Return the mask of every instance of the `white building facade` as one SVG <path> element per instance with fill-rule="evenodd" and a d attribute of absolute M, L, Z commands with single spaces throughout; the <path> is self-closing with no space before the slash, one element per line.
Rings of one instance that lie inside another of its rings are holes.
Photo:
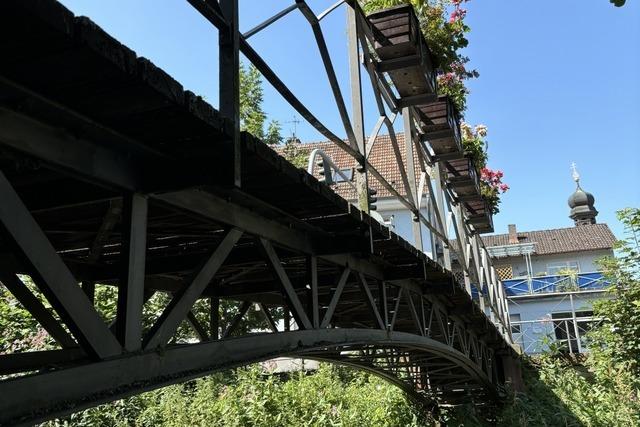
<path fill-rule="evenodd" d="M 508 297 L 512 334 L 515 342 L 519 343 L 526 353 L 539 353 L 555 347 L 561 351 L 573 354 L 584 352 L 586 348 L 586 333 L 599 319 L 593 316 L 593 302 L 606 297 L 606 288 L 610 285 L 600 272 L 597 260 L 614 255 L 613 248 L 616 239 L 606 224 L 597 224 L 593 196 L 581 189 L 578 175 L 574 172 L 577 188 L 574 194 L 569 198 L 570 218 L 574 220 L 574 227 L 523 232 L 518 232 L 515 225 L 510 225 L 506 234 L 484 236 L 483 240 L 491 255 Z"/>

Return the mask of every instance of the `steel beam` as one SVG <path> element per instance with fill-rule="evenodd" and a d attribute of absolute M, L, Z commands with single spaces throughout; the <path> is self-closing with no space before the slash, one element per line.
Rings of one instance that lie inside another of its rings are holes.
<path fill-rule="evenodd" d="M 210 335 L 211 339 L 216 340 L 219 338 L 220 316 L 219 317 L 220 303 L 220 298 L 213 296 L 215 297 L 210 297 L 210 304 L 209 311 L 210 309 L 209 317 L 210 315 L 209 323 Z"/>
<path fill-rule="evenodd" d="M 240 89 L 239 70 L 240 66 L 239 53 L 239 42 L 240 38 L 239 25 L 238 0 L 220 0 L 219 5 L 227 26 L 220 29 L 218 38 L 219 42 L 219 93 L 220 113 L 225 117 L 231 120 L 233 126 L 232 141 L 234 165 L 234 182 L 237 187 L 241 186 L 242 165 L 241 160 L 240 121 Z"/>
<path fill-rule="evenodd" d="M 17 194 L 4 174 L 0 171 L 0 221 L 6 230 L 8 235 L 31 268 L 33 280 L 78 340 L 87 353 L 98 358 L 106 358 L 122 353 L 120 344 L 91 304 L 73 276 Z"/>
<path fill-rule="evenodd" d="M 149 332 L 144 344 L 144 349 L 149 349 L 165 345 L 174 334 L 181 322 L 183 321 L 195 302 L 201 295 L 206 286 L 210 284 L 213 278 L 235 245 L 242 235 L 242 231 L 235 229 L 231 229 L 226 234 L 219 245 L 188 285 L 173 298 Z"/>
<path fill-rule="evenodd" d="M 73 338 L 60 324 L 40 301 L 15 274 L 6 272 L 0 267 L 0 281 L 13 295 L 22 305 L 40 324 L 55 341 L 63 347 L 75 347 L 78 345 Z"/>
<path fill-rule="evenodd" d="M 353 129 L 351 135 L 353 135 L 355 144 L 359 152 L 366 155 L 367 151 L 364 130 L 364 118 L 362 98 L 362 89 L 360 67 L 359 45 L 358 34 L 358 22 L 354 8 L 348 5 L 346 10 L 347 20 L 349 61 L 351 96 L 353 124 Z M 359 209 L 364 212 L 369 213 L 370 209 L 369 201 L 368 168 L 368 162 L 356 163 L 356 186 Z"/>
<path fill-rule="evenodd" d="M 250 301 L 243 301 L 238 310 L 238 311 L 224 331 L 222 335 L 221 339 L 224 339 L 230 337 L 230 334 L 233 333 L 238 326 L 240 322 L 251 306 L 252 305 Z"/>
<path fill-rule="evenodd" d="M 321 323 L 320 328 L 327 328 L 332 320 L 333 315 L 341 296 L 351 271 L 347 266 L 343 271 L 339 279 L 329 305 L 326 310 L 325 315 Z"/>
<path fill-rule="evenodd" d="M 282 286 L 295 319 L 298 326 L 307 329 L 313 329 L 313 325 L 310 321 L 308 316 L 304 309 L 300 300 L 283 267 L 281 262 L 270 242 L 264 238 L 260 238 L 259 241 L 272 270 Z"/>
<path fill-rule="evenodd" d="M 380 329 L 387 329 L 381 317 L 378 309 L 372 295 L 367 281 L 365 277 L 361 272 L 358 275 L 359 280 L 359 284 L 363 293 L 365 296 L 365 301 L 370 311 L 375 322 Z"/>
<path fill-rule="evenodd" d="M 74 364 L 90 362 L 82 348 L 76 347 L 62 349 L 39 351 L 30 351 L 18 353 L 0 354 L 0 375 L 8 375 L 33 371 L 56 369 Z"/>
<path fill-rule="evenodd" d="M 317 257 L 311 256 L 308 260 L 308 269 L 309 279 L 311 290 L 311 303 L 312 317 L 313 327 L 317 329 L 320 325 L 319 312 L 318 289 L 318 262 Z"/>
<path fill-rule="evenodd" d="M 278 331 L 277 325 L 269 311 L 267 306 L 263 303 L 259 303 L 258 305 L 264 316 L 266 321 L 272 332 L 277 333 Z"/>
<path fill-rule="evenodd" d="M 116 334 L 121 343 L 126 351 L 136 351 L 142 348 L 142 310 L 144 302 L 145 268 L 147 245 L 147 215 L 148 209 L 146 196 L 134 193 L 125 195 L 123 204 L 122 239 L 121 255 L 122 259 L 122 269 L 118 292 L 118 306 Z"/>
<path fill-rule="evenodd" d="M 134 191 L 143 187 L 142 170 L 135 167 L 135 163 L 127 153 L 119 153 L 111 149 L 98 146 L 83 138 L 75 136 L 64 130 L 54 127 L 32 118 L 0 106 L 0 144 L 13 148 L 23 153 L 42 159 L 55 167 L 68 171 L 74 172 L 89 180 L 102 182 L 112 186 Z"/>
<path fill-rule="evenodd" d="M 0 425 L 29 425 L 103 403 L 167 385 L 203 376 L 220 369 L 252 363 L 278 356 L 299 356 L 313 358 L 319 352 L 345 348 L 351 349 L 374 344 L 381 347 L 412 348 L 423 353 L 437 355 L 451 361 L 469 374 L 469 379 L 492 389 L 488 377 L 461 353 L 435 340 L 412 334 L 377 330 L 341 329 L 326 329 L 322 330 L 303 330 L 269 335 L 269 339 L 253 335 L 218 341 L 169 347 L 164 352 L 150 351 L 136 354 L 132 353 L 120 358 L 27 376 L 0 383 Z M 384 375 L 379 369 L 370 369 L 377 375 Z M 387 378 L 399 384 L 395 378 Z"/>
<path fill-rule="evenodd" d="M 208 341 L 210 338 L 205 328 L 196 317 L 192 310 L 187 313 L 187 320 L 190 325 L 201 341 Z"/>

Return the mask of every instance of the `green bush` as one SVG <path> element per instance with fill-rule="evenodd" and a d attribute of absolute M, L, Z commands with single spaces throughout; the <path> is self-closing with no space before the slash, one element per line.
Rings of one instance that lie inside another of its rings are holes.
<path fill-rule="evenodd" d="M 399 389 L 377 378 L 362 372 L 349 372 L 337 367 L 322 363 L 314 374 L 296 373 L 286 380 L 274 375 L 265 375 L 260 366 L 254 366 L 173 386 L 86 410 L 62 420 L 58 420 L 45 424 L 51 426 L 71 425 L 78 426 L 188 426 L 214 425 L 224 427 L 251 426 L 432 426 L 435 422 L 426 414 L 420 413 Z"/>

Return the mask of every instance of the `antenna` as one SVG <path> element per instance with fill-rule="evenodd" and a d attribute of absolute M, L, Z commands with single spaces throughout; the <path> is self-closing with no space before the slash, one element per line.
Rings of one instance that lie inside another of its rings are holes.
<path fill-rule="evenodd" d="M 296 115 L 294 113 L 292 120 L 285 122 L 286 123 L 293 124 L 292 137 L 293 138 L 295 139 L 297 136 L 297 125 L 302 122 L 299 120 L 298 119 Z"/>

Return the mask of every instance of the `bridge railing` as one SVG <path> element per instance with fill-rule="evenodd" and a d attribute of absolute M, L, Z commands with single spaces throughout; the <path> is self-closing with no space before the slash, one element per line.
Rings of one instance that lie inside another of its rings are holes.
<path fill-rule="evenodd" d="M 445 159 L 464 155 L 461 151 L 437 156 L 430 141 L 435 122 L 429 119 L 428 106 L 438 101 L 436 82 L 437 71 L 412 7 L 406 6 L 376 14 L 374 20 L 400 26 L 404 35 L 399 37 L 392 31 L 385 35 L 385 24 L 376 26 L 355 0 L 340 0 L 316 16 L 305 0 L 298 0 L 243 34 L 238 29 L 238 0 L 186 0 L 220 31 L 220 113 L 235 120 L 236 152 L 240 152 L 238 86 L 239 52 L 243 54 L 292 107 L 321 134 L 351 156 L 356 164 L 355 185 L 358 195 L 358 208 L 368 213 L 369 178 L 374 179 L 413 214 L 414 246 L 424 251 L 422 227 L 426 228 L 431 237 L 432 257 L 447 270 L 459 272 L 464 290 L 472 297 L 471 282 L 478 285 L 480 307 L 500 330 L 507 341 L 511 342 L 507 299 L 488 253 L 481 240 L 468 208 L 448 185 Z M 345 140 L 332 131 L 300 101 L 247 40 L 294 11 L 299 11 L 310 25 L 346 136 Z M 351 88 L 351 118 L 340 88 L 320 22 L 341 6 L 346 7 Z M 405 191 L 401 192 L 368 161 L 377 136 L 384 125 L 388 131 Z M 374 127 L 365 138 L 361 69 L 368 75 L 379 115 Z M 399 146 L 393 122 L 401 114 L 404 122 L 405 147 Z M 456 138 L 457 113 L 447 110 L 446 123 L 453 124 L 453 133 Z M 236 155 L 236 185 L 241 186 L 239 155 Z M 412 82 L 403 77 L 409 69 L 421 83 Z M 419 170 L 415 169 L 414 155 L 418 157 Z M 422 207 L 423 195 L 427 195 L 427 205 Z M 398 46 L 405 56 L 397 57 Z M 406 161 L 401 157 L 404 148 Z M 437 246 L 443 249 L 438 256 Z M 416 85 L 422 89 L 416 93 Z"/>

